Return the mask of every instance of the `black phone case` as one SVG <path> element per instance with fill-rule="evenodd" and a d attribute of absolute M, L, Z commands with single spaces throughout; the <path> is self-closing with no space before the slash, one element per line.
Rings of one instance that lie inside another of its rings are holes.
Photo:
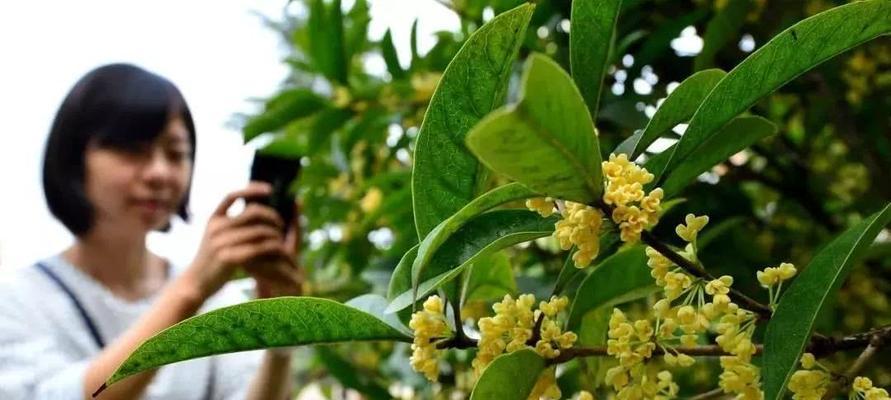
<path fill-rule="evenodd" d="M 284 222 L 284 228 L 286 232 L 294 216 L 294 197 L 290 190 L 292 184 L 297 177 L 301 166 L 299 159 L 266 154 L 256 151 L 252 163 L 250 181 L 263 181 L 272 185 L 272 193 L 268 198 L 249 199 L 249 201 L 258 202 L 269 206 L 275 209 Z"/>

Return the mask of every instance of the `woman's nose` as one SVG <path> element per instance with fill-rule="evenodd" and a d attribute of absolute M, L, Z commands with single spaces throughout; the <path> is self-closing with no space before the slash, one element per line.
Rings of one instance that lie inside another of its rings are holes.
<path fill-rule="evenodd" d="M 144 177 L 150 184 L 157 185 L 162 184 L 172 179 L 172 178 L 175 173 L 175 167 L 162 150 L 157 149 L 152 151 L 150 156 L 145 164 L 143 173 Z"/>

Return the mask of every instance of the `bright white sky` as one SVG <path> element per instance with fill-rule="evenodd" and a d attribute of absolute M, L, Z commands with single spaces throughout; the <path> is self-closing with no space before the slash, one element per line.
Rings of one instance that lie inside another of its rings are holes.
<path fill-rule="evenodd" d="M 111 0 L 0 2 L 0 110 L 4 110 L 0 147 L 0 270 L 25 266 L 68 247 L 73 238 L 47 211 L 40 182 L 43 146 L 52 118 L 66 93 L 80 76 L 97 66 L 112 62 L 131 62 L 169 78 L 181 89 L 190 105 L 197 125 L 199 146 L 192 191 L 193 221 L 188 225 L 177 222 L 169 234 L 152 234 L 148 246 L 182 266 L 193 257 L 210 212 L 226 193 L 246 185 L 252 151 L 241 144 L 240 133 L 225 126 L 235 112 L 253 112 L 256 108 L 247 99 L 272 95 L 288 71 L 279 61 L 285 53 L 278 34 L 265 27 L 253 11 L 278 19 L 287 0 L 224 1 L 197 0 L 193 1 L 158 0 L 150 2 Z M 404 65 L 407 61 L 410 27 L 414 18 L 419 18 L 419 46 L 422 52 L 434 44 L 433 31 L 455 28 L 458 18 L 432 0 L 371 0 L 372 13 L 371 38 L 380 38 L 389 26 Z"/>

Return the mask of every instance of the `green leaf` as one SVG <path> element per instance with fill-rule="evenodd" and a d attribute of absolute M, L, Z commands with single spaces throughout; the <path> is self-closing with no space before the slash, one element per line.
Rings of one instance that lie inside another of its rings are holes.
<path fill-rule="evenodd" d="M 840 6 L 806 19 L 785 30 L 747 58 L 721 80 L 692 118 L 690 124 L 675 149 L 664 170 L 657 174 L 658 182 L 702 146 L 723 126 L 733 118 L 753 105 L 756 101 L 828 59 L 846 50 L 891 31 L 891 2 L 884 0 L 872 1 L 862 1 Z"/>
<path fill-rule="evenodd" d="M 388 28 L 381 41 L 381 48 L 383 57 L 388 71 L 394 80 L 402 79 L 405 75 L 405 71 L 402 68 L 399 61 L 397 52 L 393 43 L 391 32 Z"/>
<path fill-rule="evenodd" d="M 482 117 L 503 104 L 512 67 L 534 7 L 526 4 L 498 16 L 472 34 L 447 67 L 431 100 L 417 138 L 412 181 L 414 216 L 419 239 L 423 238 L 438 224 L 453 214 L 476 196 L 477 176 L 482 169 L 477 161 L 464 146 L 465 135 Z"/>
<path fill-rule="evenodd" d="M 602 232 L 599 238 L 599 247 L 600 251 L 596 259 L 592 261 L 593 265 L 597 265 L 605 259 L 609 257 L 616 252 L 621 244 L 620 238 L 615 227 L 610 220 L 603 223 L 611 227 L 602 229 Z M 571 255 L 576 250 L 574 246 L 568 253 L 554 286 L 553 294 L 558 295 L 580 274 L 585 270 L 577 268 L 572 260 Z"/>
<path fill-rule="evenodd" d="M 415 19 L 412 24 L 411 32 L 410 37 L 410 43 L 411 65 L 410 70 L 414 71 L 418 68 L 418 64 L 421 59 L 419 55 L 417 43 L 417 39 L 418 33 L 417 34 L 418 21 L 419 20 Z"/>
<path fill-rule="evenodd" d="M 108 386 L 134 374 L 176 362 L 219 354 L 276 347 L 339 342 L 388 340 L 410 342 L 410 338 L 371 315 L 348 306 L 326 299 L 306 297 L 280 297 L 271 299 L 257 300 L 219 309 L 187 319 L 162 331 L 145 341 L 131 354 L 107 381 Z"/>
<path fill-rule="evenodd" d="M 536 196 L 536 193 L 519 183 L 511 183 L 492 190 L 478 197 L 463 207 L 457 212 L 437 225 L 434 229 L 430 231 L 421 243 L 412 267 L 413 284 L 416 286 L 423 271 L 426 266 L 443 243 L 469 220 L 485 211 L 510 201 L 524 199 Z"/>
<path fill-rule="evenodd" d="M 591 117 L 596 119 L 603 79 L 607 67 L 610 50 L 614 40 L 621 0 L 607 0 L 603 1 L 589 0 L 574 0 L 571 7 L 570 60 L 572 76 L 587 105 Z"/>
<path fill-rule="evenodd" d="M 588 203 L 600 197 L 602 191 L 601 162 L 597 135 L 582 97 L 569 76 L 553 61 L 543 55 L 533 54 L 526 62 L 522 83 L 521 98 L 518 104 L 497 110 L 481 121 L 467 136 L 467 146 L 488 167 L 526 185 L 531 189 L 542 194 L 572 201 Z"/>
<path fill-rule="evenodd" d="M 527 399 L 545 366 L 545 360 L 533 351 L 528 348 L 499 356 L 485 369 L 475 386 L 471 394 L 471 400 L 506 400 Z"/>
<path fill-rule="evenodd" d="M 621 251 L 606 259 L 593 270 L 580 285 L 571 306 L 567 326 L 567 330 L 576 330 L 579 326 L 584 315 L 590 311 L 603 307 L 611 307 L 653 292 L 658 289 L 650 275 L 650 269 L 647 264 L 647 258 L 643 246 L 635 246 Z"/>
<path fill-rule="evenodd" d="M 268 101 L 266 109 L 263 113 L 248 120 L 243 129 L 243 135 L 245 143 L 264 133 L 277 131 L 291 122 L 315 113 L 326 106 L 327 101 L 307 89 L 291 89 L 285 91 Z"/>
<path fill-rule="evenodd" d="M 471 264 L 506 247 L 552 234 L 557 217 L 543 218 L 535 212 L 519 209 L 493 210 L 478 216 L 469 221 L 447 240 L 422 272 L 417 289 L 417 296 L 411 284 L 405 285 L 405 269 L 397 268 L 399 275 L 395 271 L 390 288 L 390 294 L 398 293 L 385 312 L 390 313 L 401 310 L 413 304 L 415 299 L 423 297 L 457 277 Z M 456 293 L 447 293 L 453 299 Z"/>
<path fill-rule="evenodd" d="M 726 47 L 730 42 L 738 37 L 738 33 L 744 22 L 751 6 L 752 0 L 730 0 L 707 24 L 703 38 L 704 44 L 702 50 L 694 60 L 694 70 L 699 71 L 714 65 L 714 59 L 718 51 Z"/>
<path fill-rule="evenodd" d="M 651 143 L 677 125 L 686 121 L 692 116 L 708 94 L 714 87 L 727 73 L 719 69 L 710 69 L 695 73 L 683 81 L 665 100 L 650 120 L 645 129 L 634 134 L 619 145 L 614 152 L 628 154 L 631 160 L 636 159 Z"/>
<path fill-rule="evenodd" d="M 472 265 L 465 283 L 465 287 L 462 291 L 462 296 L 461 305 L 470 300 L 489 300 L 500 299 L 506 294 L 513 294 L 517 292 L 517 287 L 509 257 L 501 251 L 478 261 Z"/>
<path fill-rule="evenodd" d="M 745 148 L 766 137 L 776 133 L 777 127 L 767 119 L 756 116 L 742 116 L 736 118 L 724 127 L 689 158 L 668 175 L 661 186 L 665 194 L 665 198 L 670 198 L 676 195 L 687 185 L 702 173 L 708 171 L 715 165 L 735 154 Z"/>
<path fill-rule="evenodd" d="M 354 389 L 367 396 L 368 399 L 377 400 L 387 400 L 392 398 L 386 388 L 379 383 L 374 381 L 369 375 L 360 371 L 349 362 L 336 353 L 334 350 L 326 346 L 318 346 L 315 350 L 316 354 L 325 366 L 329 373 L 335 377 L 339 382 L 346 387 Z"/>
<path fill-rule="evenodd" d="M 347 85 L 348 67 L 344 34 L 343 18 L 340 0 L 334 0 L 330 5 L 324 0 L 311 0 L 307 24 L 309 39 L 309 53 L 313 66 L 326 77 L 333 82 L 339 83 L 343 85 Z"/>
<path fill-rule="evenodd" d="M 834 298 L 838 289 L 845 279 L 854 261 L 865 252 L 877 235 L 891 220 L 891 202 L 880 211 L 867 218 L 838 236 L 818 253 L 784 293 L 767 327 L 765 335 L 765 347 L 763 361 L 765 399 L 774 400 L 782 398 L 786 384 L 794 370 L 804 349 L 810 338 L 815 320 L 820 310 L 828 298 Z"/>

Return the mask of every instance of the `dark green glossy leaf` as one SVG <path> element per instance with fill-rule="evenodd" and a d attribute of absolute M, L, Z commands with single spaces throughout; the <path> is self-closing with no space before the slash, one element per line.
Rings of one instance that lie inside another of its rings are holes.
<path fill-rule="evenodd" d="M 418 285 L 418 280 L 427 264 L 443 243 L 454 233 L 472 218 L 490 209 L 510 201 L 524 199 L 536 196 L 536 194 L 520 183 L 511 183 L 492 190 L 478 197 L 463 207 L 457 212 L 437 225 L 422 241 L 412 267 L 413 284 Z"/>
<path fill-rule="evenodd" d="M 580 285 L 573 300 L 566 329 L 573 330 L 579 327 L 583 316 L 588 312 L 601 307 L 610 307 L 627 301 L 631 298 L 640 298 L 642 293 L 651 293 L 657 289 L 647 264 L 647 258 L 643 246 L 637 246 L 621 251 L 606 259 L 593 270 Z"/>
<path fill-rule="evenodd" d="M 623 153 L 629 155 L 629 159 L 634 160 L 653 142 L 675 126 L 688 120 L 695 112 L 707 95 L 727 73 L 719 69 L 711 69 L 695 73 L 681 83 L 664 101 L 650 120 L 645 129 L 634 134 L 617 147 L 614 153 Z"/>
<path fill-rule="evenodd" d="M 691 157 L 672 171 L 662 185 L 666 198 L 670 198 L 676 195 L 687 185 L 702 173 L 707 171 L 717 164 L 758 141 L 776 133 L 776 126 L 765 118 L 754 116 L 743 116 L 736 118 L 720 130 L 721 131 L 705 144 Z"/>
<path fill-rule="evenodd" d="M 705 100 L 691 120 L 688 128 L 677 145 L 664 170 L 660 172 L 653 171 L 659 181 L 706 143 L 728 122 L 764 96 L 774 91 L 796 77 L 839 53 L 891 31 L 891 2 L 884 0 L 856 2 L 834 8 L 801 21 L 782 32 L 747 58 L 723 78 Z"/>
<path fill-rule="evenodd" d="M 464 147 L 464 138 L 471 127 L 492 110 L 503 104 L 512 67 L 534 6 L 526 4 L 498 16 L 472 34 L 446 69 L 428 107 L 417 139 L 412 180 L 414 214 L 418 237 L 423 238 L 438 224 L 453 214 L 476 196 L 477 175 L 482 171 L 479 162 Z"/>
<path fill-rule="evenodd" d="M 751 7 L 752 0 L 729 0 L 715 15 L 707 24 L 703 38 L 704 45 L 701 51 L 694 60 L 694 70 L 699 71 L 714 65 L 714 58 L 718 52 L 739 37 L 739 31 L 742 26 Z"/>
<path fill-rule="evenodd" d="M 545 366 L 545 360 L 533 351 L 528 348 L 499 356 L 485 369 L 476 384 L 471 394 L 471 400 L 506 400 L 527 399 Z"/>
<path fill-rule="evenodd" d="M 405 286 L 405 269 L 400 269 L 398 277 L 394 271 L 394 277 L 391 281 L 390 293 L 400 293 L 391 302 L 386 311 L 390 313 L 403 309 L 414 304 L 413 300 L 423 297 L 456 278 L 470 265 L 476 261 L 509 246 L 553 234 L 556 217 L 543 218 L 535 212 L 519 209 L 494 210 L 493 211 L 479 215 L 469 221 L 443 243 L 440 251 L 436 252 L 421 274 L 416 296 L 411 284 Z M 453 287 L 448 294 L 452 298 L 456 297 Z"/>
<path fill-rule="evenodd" d="M 602 187 L 600 166 L 601 162 L 597 136 L 583 99 L 569 76 L 556 63 L 545 56 L 534 54 L 527 60 L 522 81 L 521 98 L 518 104 L 499 109 L 482 120 L 467 136 L 467 145 L 487 167 L 527 186 L 534 191 L 553 197 L 580 202 L 588 203 L 600 197 Z"/>
<path fill-rule="evenodd" d="M 502 252 L 499 252 L 473 263 L 469 271 L 462 294 L 461 305 L 470 300 L 480 300 L 484 301 L 493 300 L 499 300 L 506 294 L 516 294 L 517 288 L 512 267 L 508 256 Z"/>
<path fill-rule="evenodd" d="M 572 76 L 587 105 L 590 115 L 595 118 L 597 114 L 602 83 L 608 63 L 608 59 L 614 38 L 621 0 L 607 0 L 603 1 L 589 0 L 573 0 L 571 8 L 570 59 Z"/>
<path fill-rule="evenodd" d="M 283 92 L 268 102 L 266 110 L 261 114 L 248 120 L 243 129 L 243 135 L 245 143 L 264 133 L 277 131 L 289 123 L 317 112 L 326 106 L 327 101 L 307 89 L 291 89 Z"/>
<path fill-rule="evenodd" d="M 794 371 L 801 355 L 810 338 L 817 315 L 828 299 L 835 297 L 838 289 L 844 281 L 854 261 L 866 251 L 877 235 L 891 220 L 891 202 L 880 211 L 870 216 L 838 236 L 815 255 L 809 264 L 792 283 L 782 296 L 776 310 L 768 324 L 765 336 L 765 345 L 763 361 L 763 376 L 765 399 L 774 400 L 782 398 L 787 382 Z"/>
<path fill-rule="evenodd" d="M 272 299 L 257 300 L 219 309 L 187 319 L 162 331 L 144 342 L 128 357 L 107 382 L 109 385 L 134 374 L 176 362 L 219 354 L 276 347 L 336 342 L 390 340 L 407 342 L 411 339 L 375 317 L 357 309 L 326 299 L 306 297 L 281 297 Z"/>

